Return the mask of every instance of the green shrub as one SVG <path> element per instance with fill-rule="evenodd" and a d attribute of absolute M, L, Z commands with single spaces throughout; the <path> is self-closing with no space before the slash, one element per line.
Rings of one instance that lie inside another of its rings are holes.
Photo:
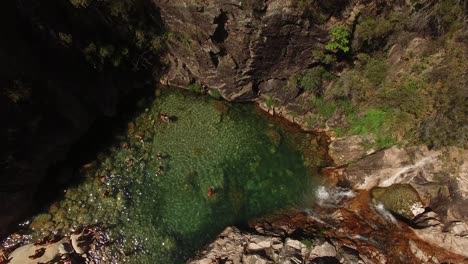
<path fill-rule="evenodd" d="M 359 66 L 367 64 L 367 63 L 370 59 L 370 55 L 369 55 L 365 53 L 358 53 L 356 56 L 357 61 L 355 61 L 358 65 Z"/>
<path fill-rule="evenodd" d="M 73 39 L 71 35 L 66 33 L 60 32 L 59 31 L 58 36 L 60 40 L 63 45 L 68 47 L 72 45 L 73 41 Z"/>
<path fill-rule="evenodd" d="M 384 136 L 382 137 L 378 137 L 373 145 L 374 148 L 379 149 L 386 148 L 394 145 L 398 143 L 397 142 L 393 137 L 389 136 Z"/>
<path fill-rule="evenodd" d="M 26 101 L 31 97 L 32 93 L 31 85 L 23 82 L 20 80 L 16 80 L 11 83 L 13 84 L 7 85 L 1 88 L 0 90 L 0 94 L 2 93 L 12 102 L 16 104 L 21 102 Z"/>
<path fill-rule="evenodd" d="M 99 55 L 101 58 L 103 60 L 111 56 L 114 52 L 114 47 L 112 45 L 109 45 L 105 46 L 101 46 L 99 50 Z"/>
<path fill-rule="evenodd" d="M 312 53 L 313 57 L 318 61 L 326 65 L 329 65 L 335 62 L 336 62 L 336 56 L 332 54 L 327 54 L 325 53 L 321 50 L 313 50 Z"/>
<path fill-rule="evenodd" d="M 393 24 L 389 19 L 378 17 L 379 18 L 371 17 L 362 17 L 356 27 L 356 32 L 355 34 L 359 43 L 366 43 L 367 45 L 374 46 L 384 39 L 390 34 L 393 29 Z"/>
<path fill-rule="evenodd" d="M 391 108 L 398 109 L 402 112 L 411 114 L 417 117 L 425 115 L 432 107 L 432 100 L 423 95 L 423 91 L 422 90 L 425 85 L 424 83 L 411 78 L 409 78 L 402 85 L 398 86 L 394 86 L 387 88 L 377 95 L 380 99 L 380 104 L 384 105 Z"/>
<path fill-rule="evenodd" d="M 164 39 L 158 36 L 154 36 L 151 41 L 151 46 L 152 50 L 156 53 L 158 53 L 162 51 L 164 47 Z"/>
<path fill-rule="evenodd" d="M 340 99 L 336 101 L 336 104 L 339 109 L 343 114 L 350 115 L 354 113 L 355 109 L 355 108 L 352 103 L 348 100 L 347 100 Z"/>
<path fill-rule="evenodd" d="M 311 102 L 312 106 L 316 107 L 320 107 L 324 105 L 324 100 L 321 98 L 317 97 L 313 97 L 311 100 Z"/>
<path fill-rule="evenodd" d="M 302 88 L 307 91 L 318 92 L 319 88 L 321 87 L 322 81 L 322 76 L 325 70 L 323 67 L 317 67 L 310 70 L 306 71 L 304 75 L 300 78 L 299 83 Z"/>
<path fill-rule="evenodd" d="M 350 127 L 347 134 L 355 134 L 362 135 L 371 134 L 377 138 L 375 142 L 368 147 L 374 147 L 379 149 L 390 146 L 396 144 L 396 140 L 391 130 L 387 128 L 392 127 L 394 120 L 393 115 L 391 112 L 381 109 L 374 108 L 370 109 L 362 116 L 352 115 L 349 118 Z"/>
<path fill-rule="evenodd" d="M 330 80 L 333 76 L 327 71 L 323 67 L 319 66 L 312 69 L 308 70 L 300 77 L 299 82 L 300 87 L 307 91 L 310 91 L 317 95 L 318 93 L 320 95 L 322 82 L 326 80 Z"/>
<path fill-rule="evenodd" d="M 215 89 L 209 89 L 209 92 L 208 90 L 209 95 L 216 99 L 222 99 L 221 93 L 217 90 Z"/>
<path fill-rule="evenodd" d="M 189 90 L 195 93 L 202 93 L 203 91 L 203 87 L 198 83 L 195 82 L 191 84 L 187 87 L 188 89 Z"/>
<path fill-rule="evenodd" d="M 463 27 L 463 23 L 465 18 L 464 10 L 466 14 L 466 4 L 463 4 L 464 1 L 454 0 L 438 1 L 432 9 L 430 15 L 430 22 L 433 29 L 439 33 L 444 33 L 449 31 L 453 29 L 457 29 Z"/>
<path fill-rule="evenodd" d="M 328 50 L 336 51 L 334 50 L 342 51 L 345 53 L 349 52 L 350 48 L 350 39 L 351 33 L 348 27 L 343 25 L 339 25 L 333 27 L 330 32 L 330 39 L 328 43 L 325 48 Z"/>
<path fill-rule="evenodd" d="M 372 58 L 373 59 L 369 59 L 365 67 L 364 73 L 366 78 L 374 85 L 376 86 L 381 84 L 384 80 L 387 74 L 388 66 L 388 65 L 385 60 Z"/>

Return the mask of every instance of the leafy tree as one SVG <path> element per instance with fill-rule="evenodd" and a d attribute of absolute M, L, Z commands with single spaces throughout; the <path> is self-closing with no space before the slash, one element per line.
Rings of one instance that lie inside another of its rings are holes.
<path fill-rule="evenodd" d="M 333 27 L 330 32 L 330 39 L 328 43 L 325 48 L 328 50 L 335 50 L 342 51 L 345 53 L 349 52 L 350 48 L 350 37 L 351 33 L 348 27 L 343 25 L 340 25 Z"/>

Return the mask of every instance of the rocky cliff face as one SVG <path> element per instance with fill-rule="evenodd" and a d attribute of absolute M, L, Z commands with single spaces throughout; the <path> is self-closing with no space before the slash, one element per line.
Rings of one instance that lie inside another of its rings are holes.
<path fill-rule="evenodd" d="M 191 1 L 187 0 L 167 1 L 154 0 L 155 4 L 160 8 L 162 17 L 169 32 L 173 32 L 174 38 L 169 40 L 167 53 L 165 59 L 170 69 L 162 82 L 171 85 L 185 87 L 195 81 L 209 88 L 219 90 L 224 98 L 231 100 L 253 100 L 259 93 L 274 90 L 284 98 L 293 98 L 298 95 L 298 91 L 287 89 L 289 78 L 305 68 L 316 63 L 311 50 L 322 48 L 328 40 L 327 28 L 319 17 L 340 16 L 350 16 L 351 1 L 335 1 L 340 7 L 329 11 L 325 8 L 316 7 L 317 14 L 311 14 L 309 10 L 299 7 L 298 1 Z"/>

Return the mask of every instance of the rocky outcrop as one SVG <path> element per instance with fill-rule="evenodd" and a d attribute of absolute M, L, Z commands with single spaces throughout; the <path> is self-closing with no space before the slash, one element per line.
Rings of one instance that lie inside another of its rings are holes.
<path fill-rule="evenodd" d="M 313 10 L 314 14 L 294 1 L 284 1 L 280 0 L 266 1 L 200 1 L 178 0 L 174 1 L 152 0 L 160 8 L 162 18 L 173 37 L 169 39 L 167 56 L 164 58 L 169 66 L 168 72 L 161 82 L 171 85 L 184 87 L 196 80 L 206 87 L 219 90 L 224 98 L 231 100 L 245 100 L 252 99 L 260 93 L 276 91 L 275 95 L 286 100 L 297 96 L 297 91 L 288 91 L 287 86 L 290 77 L 316 62 L 313 57 L 312 50 L 322 48 L 328 40 L 327 28 L 317 16 L 328 17 L 337 12 L 336 16 L 351 15 L 347 4 L 352 1 L 338 1 L 341 8 L 329 9 L 317 7 Z"/>

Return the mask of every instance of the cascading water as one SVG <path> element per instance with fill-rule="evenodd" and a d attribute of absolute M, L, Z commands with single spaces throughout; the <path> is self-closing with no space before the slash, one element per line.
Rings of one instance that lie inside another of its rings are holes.
<path fill-rule="evenodd" d="M 316 191 L 317 204 L 322 207 L 339 207 L 347 200 L 354 197 L 355 193 L 351 190 L 346 188 L 327 188 L 323 186 L 320 186 Z"/>
<path fill-rule="evenodd" d="M 374 207 L 379 214 L 386 220 L 394 224 L 397 224 L 397 220 L 396 219 L 392 214 L 392 213 L 387 210 L 382 203 L 380 203 L 375 206 Z"/>

